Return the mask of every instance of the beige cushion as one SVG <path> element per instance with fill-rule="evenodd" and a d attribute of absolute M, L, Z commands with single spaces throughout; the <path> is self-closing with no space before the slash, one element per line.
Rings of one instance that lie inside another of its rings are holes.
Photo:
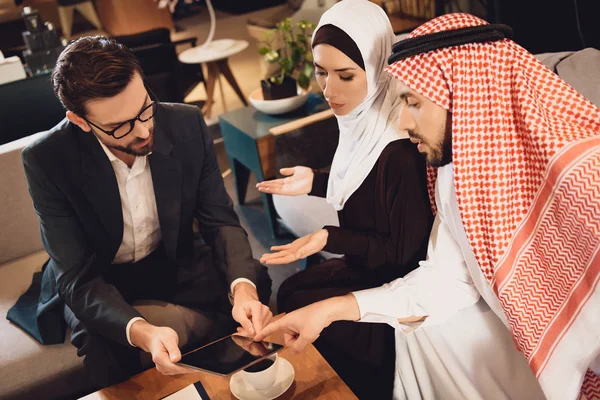
<path fill-rule="evenodd" d="M 559 63 L 556 68 L 558 75 L 582 95 L 592 102 L 596 106 L 600 107 L 600 75 L 598 72 L 600 69 L 600 50 L 593 48 L 586 48 L 586 49 L 576 52 Z"/>
<path fill-rule="evenodd" d="M 0 339 L 2 346 L 0 353 L 0 398 L 50 398 L 64 395 L 78 391 L 78 386 L 85 378 L 82 373 L 82 362 L 76 354 L 76 349 L 67 342 L 66 344 L 45 346 L 39 343 L 15 325 L 6 320 L 6 315 L 17 299 L 30 286 L 33 272 L 39 270 L 48 257 L 43 251 L 0 266 Z"/>
<path fill-rule="evenodd" d="M 40 234 L 38 221 L 29 192 L 21 159 L 21 150 L 45 132 L 43 132 L 0 146 L 0 188 L 2 188 L 2 200 L 0 204 L 0 253 L 0 265 L 8 261 L 29 255 L 43 249 Z"/>

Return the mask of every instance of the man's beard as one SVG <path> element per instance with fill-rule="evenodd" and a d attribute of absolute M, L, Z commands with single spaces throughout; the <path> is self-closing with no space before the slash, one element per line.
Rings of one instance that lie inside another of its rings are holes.
<path fill-rule="evenodd" d="M 446 123 L 444 127 L 442 128 L 444 131 L 442 138 L 438 143 L 432 150 L 428 155 L 426 160 L 429 165 L 436 168 L 442 167 L 452 162 L 452 133 L 451 124 Z"/>
<path fill-rule="evenodd" d="M 439 142 L 434 146 L 424 142 L 421 136 L 409 130 L 409 137 L 421 140 L 421 142 L 429 148 L 429 151 L 424 154 L 425 155 L 427 164 L 435 168 L 442 167 L 452 162 L 452 124 L 450 115 L 449 113 L 445 125 L 440 128 L 443 133 Z"/>
<path fill-rule="evenodd" d="M 137 138 L 126 146 L 122 146 L 108 143 L 101 139 L 102 143 L 109 148 L 117 150 L 130 155 L 137 156 L 146 156 L 152 152 L 154 141 L 154 129 L 153 127 L 149 129 L 149 134 L 150 140 L 148 144 L 140 148 L 134 148 L 133 146 L 144 142 L 148 139 Z"/>

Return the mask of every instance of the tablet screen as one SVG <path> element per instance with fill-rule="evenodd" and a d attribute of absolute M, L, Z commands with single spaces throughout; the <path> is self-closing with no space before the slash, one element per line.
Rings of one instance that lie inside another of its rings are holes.
<path fill-rule="evenodd" d="M 236 335 L 232 335 L 224 338 L 184 355 L 179 363 L 188 366 L 221 375 L 228 375 L 245 368 L 250 365 L 265 357 L 274 354 L 284 346 L 268 342 L 254 342 L 250 339 Z"/>

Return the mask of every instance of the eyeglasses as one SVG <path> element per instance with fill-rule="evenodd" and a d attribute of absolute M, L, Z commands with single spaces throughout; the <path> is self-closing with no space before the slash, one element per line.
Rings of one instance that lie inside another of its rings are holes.
<path fill-rule="evenodd" d="M 113 137 L 118 140 L 126 136 L 133 131 L 135 124 L 138 120 L 143 123 L 147 122 L 154 117 L 158 109 L 159 100 L 153 100 L 148 106 L 144 107 L 141 111 L 136 117 L 124 122 L 112 130 L 108 131 L 91 122 L 85 118 L 83 118 L 87 123 L 106 134 Z M 155 97 L 148 87 L 147 89 L 148 93 L 151 99 L 155 99 Z"/>

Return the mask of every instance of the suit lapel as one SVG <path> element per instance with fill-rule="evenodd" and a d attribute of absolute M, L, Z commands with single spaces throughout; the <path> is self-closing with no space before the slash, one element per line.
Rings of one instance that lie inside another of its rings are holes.
<path fill-rule="evenodd" d="M 182 177 L 182 169 L 180 160 L 171 155 L 174 146 L 160 125 L 160 120 L 157 118 L 154 132 L 155 140 L 153 151 L 149 158 L 152 177 L 163 244 L 167 255 L 175 260 L 179 232 L 181 203 Z M 160 113 L 156 116 L 160 117 Z"/>
<path fill-rule="evenodd" d="M 121 243 L 123 234 L 123 222 L 122 207 L 117 180 L 112 165 L 95 137 L 91 134 L 80 134 L 82 146 L 82 170 L 87 177 L 87 181 L 82 185 L 82 190 L 94 209 L 106 231 L 109 239 L 110 259 L 113 259 Z M 160 124 L 160 111 L 155 120 L 155 140 L 152 154 L 148 156 L 151 171 L 163 244 L 167 255 L 175 260 L 179 231 L 181 204 L 182 169 L 180 160 L 171 155 L 174 146 Z"/>
<path fill-rule="evenodd" d="M 122 208 L 117 180 L 114 171 L 110 162 L 97 140 L 92 133 L 83 132 L 79 135 L 82 146 L 82 172 L 88 177 L 81 188 L 83 192 L 93 208 L 106 231 L 108 238 L 108 247 L 109 253 L 106 255 L 112 260 L 116 254 L 122 240 L 123 234 L 123 221 Z"/>

